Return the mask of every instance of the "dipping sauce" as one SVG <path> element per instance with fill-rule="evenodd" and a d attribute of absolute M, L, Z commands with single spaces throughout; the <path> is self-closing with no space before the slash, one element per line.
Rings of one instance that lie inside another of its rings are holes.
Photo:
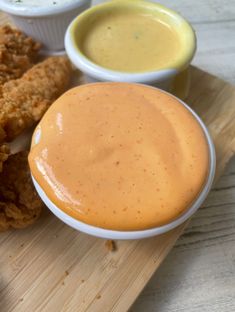
<path fill-rule="evenodd" d="M 71 216 L 86 223 L 103 228 L 117 230 L 140 230 L 162 225 L 170 222 L 187 210 L 203 188 L 208 173 L 209 155 L 207 142 L 202 129 L 194 117 L 178 100 L 163 92 L 154 88 L 136 84 L 120 83 L 98 83 L 85 85 L 72 89 L 59 98 L 48 110 L 34 132 L 33 143 L 40 130 L 41 136 L 38 144 L 32 144 L 29 161 L 32 174 L 51 201 L 58 207 Z"/>
<path fill-rule="evenodd" d="M 86 25 L 86 29 L 82 31 L 82 35 L 78 32 L 77 38 L 79 47 L 82 53 L 93 62 L 108 69 L 125 72 L 138 72 L 151 71 L 159 69 L 168 68 L 175 62 L 175 58 L 181 53 L 181 45 L 179 36 L 173 27 L 159 19 L 154 15 L 137 12 L 134 10 L 130 11 L 118 10 L 105 13 L 95 18 Z"/>
<path fill-rule="evenodd" d="M 56 6 L 60 6 L 68 3 L 72 3 L 74 1 L 72 0 L 4 0 L 4 2 L 7 2 L 12 4 L 16 4 L 17 6 L 26 7 L 38 7 L 43 8 L 41 7 Z"/>

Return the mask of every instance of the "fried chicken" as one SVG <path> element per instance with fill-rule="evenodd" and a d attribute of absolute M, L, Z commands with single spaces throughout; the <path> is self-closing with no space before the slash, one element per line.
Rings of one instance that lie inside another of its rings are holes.
<path fill-rule="evenodd" d="M 28 153 L 25 151 L 9 156 L 7 161 L 4 164 L 2 173 L 0 173 L 0 231 L 4 231 L 10 228 L 23 228 L 33 223 L 39 216 L 43 208 L 43 204 L 36 193 L 31 178 L 27 159 Z"/>
<path fill-rule="evenodd" d="M 105 246 L 108 250 L 109 251 L 113 252 L 117 250 L 117 247 L 115 241 L 111 240 L 106 240 L 105 245 Z"/>
<path fill-rule="evenodd" d="M 10 152 L 9 146 L 7 144 L 3 143 L 1 144 L 0 145 L 0 173 L 2 170 L 4 160 L 5 161 L 6 161 Z"/>
<path fill-rule="evenodd" d="M 27 36 L 20 31 L 16 29 L 11 28 L 8 24 L 4 26 L 0 27 L 0 85 L 1 85 L 10 80 L 19 78 L 25 72 L 33 65 L 36 59 L 38 52 L 40 48 L 40 44 L 36 42 L 31 38 Z"/>
<path fill-rule="evenodd" d="M 0 171 L 1 173 L 2 169 L 3 162 L 7 159 L 10 152 L 10 150 L 7 144 L 3 143 L 6 136 L 5 132 L 0 126 Z"/>
<path fill-rule="evenodd" d="M 0 125 L 0 145 L 2 143 L 6 136 L 5 132 Z"/>
<path fill-rule="evenodd" d="M 34 66 L 29 70 L 19 79 L 9 81 L 2 86 L 0 102 L 0 127 L 2 127 L 6 134 L 6 141 L 12 140 L 24 130 L 39 121 L 52 102 L 64 92 L 68 86 L 72 72 L 72 67 L 67 57 L 61 57 L 50 57 L 44 61 Z"/>
<path fill-rule="evenodd" d="M 39 121 L 52 102 L 64 92 L 69 84 L 72 73 L 72 67 L 67 57 L 51 57 L 33 67 L 40 45 L 17 30 L 13 29 L 8 26 L 0 27 L 0 231 L 4 231 L 10 228 L 22 228 L 34 222 L 39 216 L 44 205 L 36 193 L 32 183 L 27 158 L 29 152 L 20 152 L 11 156 L 8 142 L 13 140 L 26 129 L 32 126 Z"/>

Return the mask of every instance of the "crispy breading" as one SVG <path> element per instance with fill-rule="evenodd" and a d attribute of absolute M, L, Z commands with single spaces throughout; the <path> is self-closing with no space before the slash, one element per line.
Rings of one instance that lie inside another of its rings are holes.
<path fill-rule="evenodd" d="M 6 136 L 5 132 L 1 126 L 0 127 L 0 144 L 3 142 Z"/>
<path fill-rule="evenodd" d="M 9 146 L 7 144 L 3 143 L 6 136 L 5 132 L 0 126 L 0 172 L 2 171 L 2 167 L 3 163 L 7 159 L 10 152 Z"/>
<path fill-rule="evenodd" d="M 23 228 L 33 223 L 39 216 L 44 205 L 37 195 L 31 180 L 30 172 L 27 159 L 28 153 L 25 151 L 9 156 L 7 161 L 4 164 L 2 173 L 0 173 L 0 231 L 4 231 L 10 228 Z"/>
<path fill-rule="evenodd" d="M 105 245 L 108 250 L 109 251 L 113 252 L 117 250 L 117 247 L 115 241 L 111 240 L 106 240 Z"/>
<path fill-rule="evenodd" d="M 0 145 L 0 172 L 2 171 L 3 163 L 4 162 L 6 161 L 9 155 L 10 151 L 9 146 L 7 144 L 3 143 L 1 144 Z"/>
<path fill-rule="evenodd" d="M 3 163 L 6 161 L 10 153 L 10 149 L 8 145 L 4 143 L 0 144 L 0 172 L 2 172 Z"/>
<path fill-rule="evenodd" d="M 39 50 L 41 45 L 29 37 L 24 34 L 19 30 L 12 28 L 8 25 L 0 27 L 0 85 L 10 80 L 19 78 L 26 71 L 32 66 L 36 59 Z"/>
<path fill-rule="evenodd" d="M 2 86 L 2 98 L 0 98 L 0 125 L 6 133 L 6 140 L 9 141 L 13 139 L 24 130 L 39 121 L 52 102 L 65 91 L 69 84 L 72 72 L 72 68 L 68 58 L 64 56 L 58 57 L 50 57 L 44 61 L 34 66 L 29 70 L 19 79 L 9 81 Z"/>

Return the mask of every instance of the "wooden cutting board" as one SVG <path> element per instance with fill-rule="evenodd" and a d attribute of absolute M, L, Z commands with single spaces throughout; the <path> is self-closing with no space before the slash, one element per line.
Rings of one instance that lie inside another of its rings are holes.
<path fill-rule="evenodd" d="M 157 269 L 187 224 L 184 224 L 169 233 L 154 238 L 137 241 L 117 241 L 117 251 L 111 252 L 105 247 L 104 240 L 91 237 L 69 228 L 47 211 L 45 211 L 43 216 L 36 224 L 25 230 L 11 231 L 0 235 L 0 292 L 1 311 L 103 311 L 127 311 L 152 275 Z M 198 112 L 208 126 L 214 139 L 216 147 L 218 164 L 217 169 L 217 179 L 221 174 L 226 164 L 235 151 L 235 88 L 227 83 L 196 68 L 192 68 L 192 78 L 190 95 L 186 101 Z"/>
<path fill-rule="evenodd" d="M 43 215 L 37 223 L 25 230 L 11 231 L 0 234 L 0 312 L 13 311 L 21 312 L 30 311 L 64 311 L 68 312 L 81 311 L 103 312 L 118 311 L 123 312 L 127 311 L 143 288 L 164 259 L 188 223 L 186 223 L 166 234 L 154 238 L 136 241 L 117 241 L 117 251 L 111 252 L 105 247 L 105 241 L 78 232 L 68 227 L 46 210 Z M 216 178 L 221 175 L 226 164 L 235 152 L 235 87 L 199 69 L 192 67 L 191 72 L 192 79 L 188 97 L 186 101 L 202 118 L 209 128 L 215 143 L 218 163 L 217 167 Z"/>

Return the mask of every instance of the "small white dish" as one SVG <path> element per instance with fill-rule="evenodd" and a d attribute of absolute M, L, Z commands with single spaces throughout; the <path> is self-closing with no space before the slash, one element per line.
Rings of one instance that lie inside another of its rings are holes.
<path fill-rule="evenodd" d="M 65 39 L 65 49 L 72 63 L 85 74 L 85 81 L 88 82 L 107 81 L 120 82 L 129 82 L 140 83 L 157 86 L 162 89 L 168 90 L 175 76 L 187 68 L 194 56 L 196 49 L 196 38 L 195 33 L 190 24 L 180 15 L 176 12 L 167 8 L 162 5 L 148 1 L 138 0 L 139 1 L 125 0 L 119 0 L 117 1 L 111 1 L 92 7 L 81 14 L 74 19 L 69 26 L 66 32 Z M 164 69 L 142 72 L 125 72 L 108 69 L 94 63 L 82 53 L 81 48 L 76 38 L 78 33 L 83 33 L 91 23 L 89 22 L 107 11 L 110 14 L 120 9 L 121 10 L 134 10 L 139 9 L 143 11 L 144 14 L 162 15 L 166 16 L 169 24 L 170 25 L 175 28 L 182 40 L 182 51 L 172 63 L 172 67 Z"/>
<path fill-rule="evenodd" d="M 208 145 L 209 157 L 208 176 L 204 186 L 201 192 L 190 207 L 179 217 L 173 221 L 165 225 L 144 230 L 134 231 L 120 231 L 110 230 L 89 225 L 74 218 L 64 212 L 60 209 L 50 200 L 34 178 L 32 175 L 33 182 L 35 186 L 37 192 L 42 200 L 45 204 L 52 212 L 56 216 L 65 223 L 75 229 L 80 231 L 94 236 L 103 238 L 108 239 L 120 240 L 141 239 L 158 235 L 162 234 L 171 230 L 178 226 L 184 222 L 192 216 L 198 209 L 202 204 L 207 196 L 212 186 L 213 181 L 215 173 L 216 163 L 216 158 L 214 146 L 213 142 L 208 131 L 206 127 L 198 115 L 187 105 L 182 101 L 178 99 L 189 111 L 195 118 L 198 122 L 202 129 L 205 135 Z M 32 143 L 34 145 L 38 143 L 40 139 L 40 130 L 35 133 L 34 140 Z"/>
<path fill-rule="evenodd" d="M 91 0 L 76 0 L 64 2 L 63 4 L 42 6 L 41 5 L 35 6 L 24 5 L 24 2 L 16 3 L 5 0 L 0 0 L 0 9 L 8 14 L 13 21 L 14 24 L 25 33 L 44 45 L 41 47 L 47 55 L 49 51 L 55 54 L 57 51 L 64 51 L 64 36 L 67 28 L 71 21 L 78 15 L 91 6 Z"/>

